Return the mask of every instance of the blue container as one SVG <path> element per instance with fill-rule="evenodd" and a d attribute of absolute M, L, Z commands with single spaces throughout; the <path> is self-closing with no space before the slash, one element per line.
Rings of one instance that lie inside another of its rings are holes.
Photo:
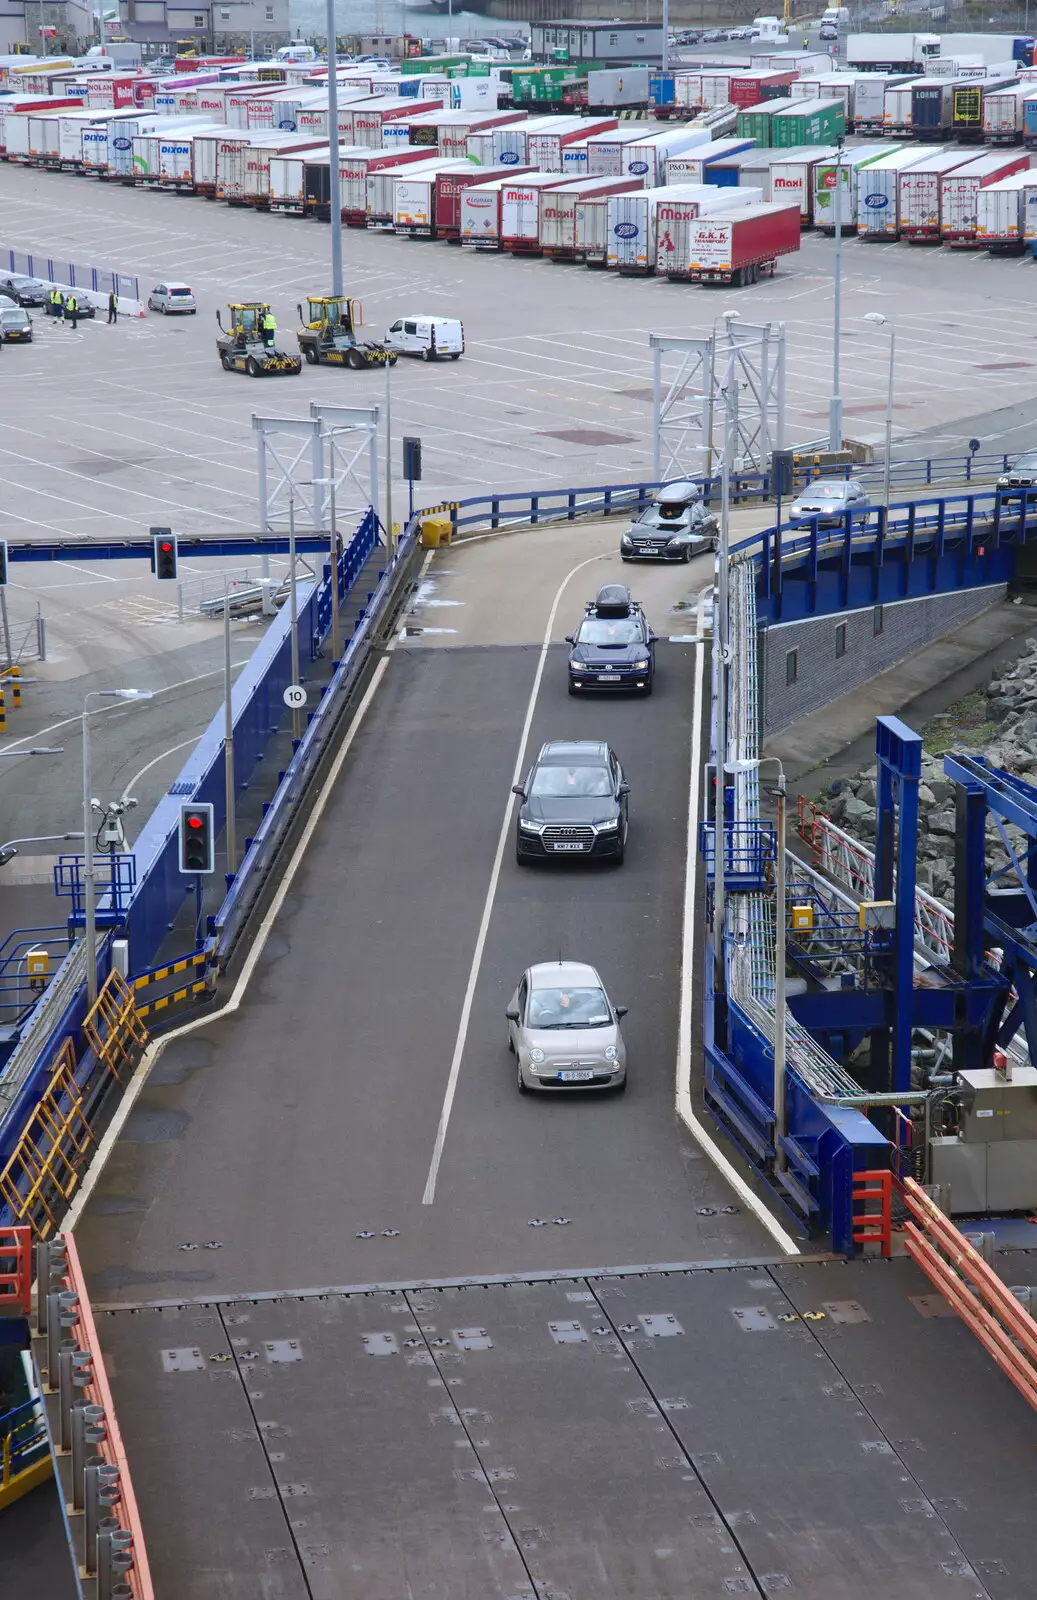
<path fill-rule="evenodd" d="M 935 81 L 931 84 L 921 85 L 912 89 L 911 133 L 916 137 L 929 137 L 938 138 L 951 130 L 953 114 L 953 97 L 948 85 L 942 81 Z"/>
<path fill-rule="evenodd" d="M 1018 37 L 1013 40 L 1012 59 L 1025 66 L 1032 66 L 1034 61 L 1034 51 L 1037 40 L 1031 37 Z"/>
<path fill-rule="evenodd" d="M 1033 102 L 1026 101 L 1024 105 L 1024 121 L 1023 138 L 1026 145 L 1037 145 L 1037 101 Z"/>
<path fill-rule="evenodd" d="M 665 73 L 651 73 L 649 80 L 649 105 L 653 108 L 660 106 L 670 106 L 674 104 L 675 94 L 675 74 L 669 72 Z"/>

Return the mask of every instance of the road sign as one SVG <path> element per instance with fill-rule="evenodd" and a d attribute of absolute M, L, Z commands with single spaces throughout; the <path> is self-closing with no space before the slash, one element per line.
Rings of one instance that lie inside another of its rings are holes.
<path fill-rule="evenodd" d="M 301 709 L 307 703 L 307 692 L 302 685 L 288 685 L 283 692 L 283 702 L 289 709 L 296 710 Z"/>

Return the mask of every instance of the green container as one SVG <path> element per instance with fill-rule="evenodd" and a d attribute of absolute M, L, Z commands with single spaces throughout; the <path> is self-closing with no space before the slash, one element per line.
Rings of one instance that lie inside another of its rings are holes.
<path fill-rule="evenodd" d="M 759 103 L 738 113 L 736 130 L 738 138 L 752 138 L 758 148 L 768 148 L 772 146 L 771 121 L 774 114 L 786 101 L 778 100 Z"/>
<path fill-rule="evenodd" d="M 511 72 L 513 106 L 557 103 L 561 100 L 563 86 L 578 79 L 587 78 L 587 66 L 562 65 L 525 68 L 513 68 Z"/>
<path fill-rule="evenodd" d="M 404 58 L 399 64 L 399 70 L 402 75 L 421 75 L 431 73 L 449 73 L 451 68 L 460 69 L 460 75 L 466 74 L 469 64 L 469 57 L 464 55 L 445 56 Z"/>
<path fill-rule="evenodd" d="M 841 101 L 797 101 L 789 108 L 775 111 L 771 118 L 771 143 L 773 148 L 790 148 L 802 145 L 829 145 L 845 135 L 845 107 Z"/>

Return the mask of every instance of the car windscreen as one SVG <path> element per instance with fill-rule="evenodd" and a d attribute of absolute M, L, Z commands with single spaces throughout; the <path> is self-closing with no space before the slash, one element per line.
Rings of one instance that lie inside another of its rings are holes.
<path fill-rule="evenodd" d="M 611 795 L 612 786 L 608 769 L 603 766 L 545 766 L 537 767 L 534 772 L 530 788 L 530 796 L 538 798 L 544 798 L 568 796 L 603 797 Z"/>
<path fill-rule="evenodd" d="M 0 310 L 0 321 L 5 326 L 24 327 L 29 325 L 30 320 L 26 312 L 22 309 L 4 308 Z"/>
<path fill-rule="evenodd" d="M 804 500 L 811 499 L 820 499 L 843 500 L 848 492 L 848 486 L 843 484 L 823 485 L 809 491 L 803 496 Z"/>
<path fill-rule="evenodd" d="M 640 624 L 632 618 L 614 619 L 593 618 L 584 621 L 578 630 L 577 643 L 602 646 L 609 645 L 627 645 L 641 641 L 643 634 Z"/>
<path fill-rule="evenodd" d="M 1020 456 L 1015 462 L 1010 470 L 1013 471 L 1037 472 L 1037 453 L 1031 453 Z"/>
<path fill-rule="evenodd" d="M 679 520 L 687 510 L 690 502 L 656 502 L 660 520 Z"/>
<path fill-rule="evenodd" d="M 604 992 L 599 988 L 553 988 L 532 990 L 529 997 L 528 1026 L 539 1029 L 586 1028 L 610 1025 L 612 1019 Z"/>

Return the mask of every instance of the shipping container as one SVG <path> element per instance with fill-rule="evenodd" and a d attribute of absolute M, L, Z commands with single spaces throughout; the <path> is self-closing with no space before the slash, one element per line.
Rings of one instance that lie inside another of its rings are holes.
<path fill-rule="evenodd" d="M 953 97 L 956 80 L 927 77 L 916 81 L 911 86 L 911 134 L 914 139 L 937 141 L 950 136 L 953 120 Z"/>
<path fill-rule="evenodd" d="M 752 140 L 757 148 L 772 148 L 771 122 L 774 115 L 778 110 L 783 109 L 790 103 L 802 104 L 802 101 L 786 102 L 779 100 L 755 104 L 738 111 L 736 126 L 738 136 Z"/>
<path fill-rule="evenodd" d="M 700 218 L 688 224 L 687 265 L 673 276 L 700 282 L 726 282 L 738 287 L 757 281 L 760 276 L 774 274 L 778 258 L 800 249 L 800 227 L 798 209 L 795 205 L 764 203 L 740 212 Z"/>
<path fill-rule="evenodd" d="M 553 259 L 572 259 L 577 255 L 576 234 L 576 213 L 578 205 L 593 197 L 608 197 L 629 192 L 626 187 L 628 181 L 620 176 L 591 178 L 539 193 L 538 241 L 540 252 Z"/>
<path fill-rule="evenodd" d="M 461 201 L 463 193 L 467 188 L 519 175 L 515 169 L 507 167 L 491 168 L 473 168 L 469 162 L 466 170 L 441 172 L 436 180 L 436 235 L 453 243 L 460 243 L 461 221 Z M 530 172 L 535 169 L 526 167 L 518 172 Z"/>
<path fill-rule="evenodd" d="M 832 72 L 819 75 L 796 78 L 790 86 L 789 95 L 792 100 L 807 99 L 835 99 L 843 102 L 848 132 L 854 127 L 854 92 L 859 79 L 857 74 L 841 72 Z"/>
<path fill-rule="evenodd" d="M 587 67 L 575 64 L 543 65 L 531 65 L 521 64 L 510 68 L 512 100 L 514 107 L 542 109 L 562 104 L 562 86 L 587 76 Z"/>
<path fill-rule="evenodd" d="M 649 83 L 651 72 L 648 66 L 631 66 L 619 68 L 594 69 L 588 72 L 584 81 L 585 89 L 584 102 L 590 112 L 626 109 L 647 108 L 650 96 Z"/>
<path fill-rule="evenodd" d="M 730 81 L 728 99 L 730 103 L 740 109 L 757 106 L 772 99 L 788 98 L 791 86 L 799 76 L 793 71 L 735 74 Z"/>
<path fill-rule="evenodd" d="M 591 177 L 622 175 L 622 152 L 624 146 L 642 139 L 644 135 L 644 125 L 631 124 L 625 127 L 619 126 L 607 134 L 587 139 L 587 175 Z"/>
<path fill-rule="evenodd" d="M 666 158 L 663 181 L 667 184 L 713 182 L 713 168 L 716 163 L 736 154 L 751 150 L 755 147 L 752 139 L 734 137 L 709 141 L 706 145 L 693 147 L 690 151 Z"/>
<path fill-rule="evenodd" d="M 924 78 L 906 80 L 902 83 L 891 85 L 885 91 L 883 101 L 883 132 L 888 135 L 900 135 L 910 133 L 913 125 L 914 101 L 915 88 L 927 85 Z"/>
<path fill-rule="evenodd" d="M 983 107 L 988 95 L 1002 92 L 1016 82 L 1014 78 L 980 81 L 955 84 L 953 92 L 953 107 L 952 134 L 959 139 L 976 141 L 983 139 Z"/>
<path fill-rule="evenodd" d="M 686 217 L 693 207 L 697 213 L 726 211 L 761 199 L 759 191 L 722 190 L 707 184 L 684 184 L 658 187 L 632 194 L 617 194 L 610 198 L 607 208 L 607 267 L 623 274 L 645 275 L 655 271 L 660 236 L 665 234 L 669 220 L 678 215 L 676 207 L 683 207 L 679 214 Z"/>
<path fill-rule="evenodd" d="M 771 119 L 771 135 L 773 146 L 777 148 L 816 144 L 828 144 L 844 136 L 846 119 L 843 104 L 836 100 L 793 102 L 777 111 Z"/>
<path fill-rule="evenodd" d="M 430 238 L 435 236 L 437 179 L 442 174 L 466 172 L 471 165 L 463 158 L 434 156 L 427 160 L 415 163 L 400 173 L 389 172 L 373 174 L 368 181 L 368 228 L 383 226 L 383 204 L 391 208 L 389 224 L 396 233 L 415 238 Z M 381 192 L 387 186 L 389 193 L 387 201 L 382 201 Z"/>
<path fill-rule="evenodd" d="M 765 199 L 774 203 L 795 203 L 799 206 L 802 226 L 812 226 L 814 208 L 815 170 L 820 163 L 832 160 L 838 153 L 837 147 L 807 145 L 787 152 L 785 158 L 768 165 L 769 183 L 763 185 Z M 742 173 L 742 182 L 750 186 L 756 181 L 752 164 L 747 164 Z"/>
<path fill-rule="evenodd" d="M 854 130 L 861 135 L 882 133 L 884 128 L 885 96 L 887 90 L 916 79 L 917 74 L 885 74 L 877 73 L 858 73 L 854 90 Z"/>
<path fill-rule="evenodd" d="M 500 209 L 500 248 L 511 253 L 539 253 L 539 212 L 541 191 L 553 191 L 559 188 L 580 187 L 585 179 L 567 179 L 559 173 L 546 173 L 538 171 L 506 182 L 501 192 Z"/>
<path fill-rule="evenodd" d="M 971 157 L 965 150 L 945 150 L 928 154 L 923 162 L 904 171 L 901 175 L 899 187 L 899 231 L 901 237 L 913 243 L 938 243 L 940 238 L 942 183 L 944 176 L 969 163 Z"/>
<path fill-rule="evenodd" d="M 641 179 L 646 187 L 656 187 L 662 183 L 665 172 L 665 162 L 668 157 L 711 142 L 710 130 L 703 128 L 683 127 L 645 136 L 623 147 L 621 153 L 621 174 L 632 179 Z"/>
<path fill-rule="evenodd" d="M 1022 251 L 1025 242 L 1024 221 L 1027 190 L 1037 190 L 1037 174 L 1028 169 L 1022 169 L 1008 177 L 980 189 L 977 200 L 976 243 L 996 253 L 1006 253 Z"/>
<path fill-rule="evenodd" d="M 864 240 L 895 239 L 899 233 L 899 188 L 902 174 L 910 168 L 921 165 L 939 152 L 907 145 L 883 155 L 860 170 L 857 183 L 857 235 Z"/>
<path fill-rule="evenodd" d="M 819 162 L 814 168 L 813 221 L 815 227 L 825 232 L 834 234 L 836 227 L 836 208 L 838 203 L 840 219 L 839 225 L 843 232 L 856 231 L 858 216 L 858 175 L 861 169 L 890 152 L 889 144 L 872 144 L 842 150 L 839 160 Z"/>
<path fill-rule="evenodd" d="M 1016 143 L 1024 139 L 1027 103 L 1032 101 L 1037 109 L 1037 86 L 1031 81 L 1021 83 L 1007 89 L 997 91 L 986 96 L 983 103 L 983 135 L 987 143 Z"/>
<path fill-rule="evenodd" d="M 1020 170 L 1029 169 L 1029 155 L 1021 151 L 983 154 L 949 173 L 941 180 L 940 237 L 953 247 L 975 247 L 979 190 Z"/>

